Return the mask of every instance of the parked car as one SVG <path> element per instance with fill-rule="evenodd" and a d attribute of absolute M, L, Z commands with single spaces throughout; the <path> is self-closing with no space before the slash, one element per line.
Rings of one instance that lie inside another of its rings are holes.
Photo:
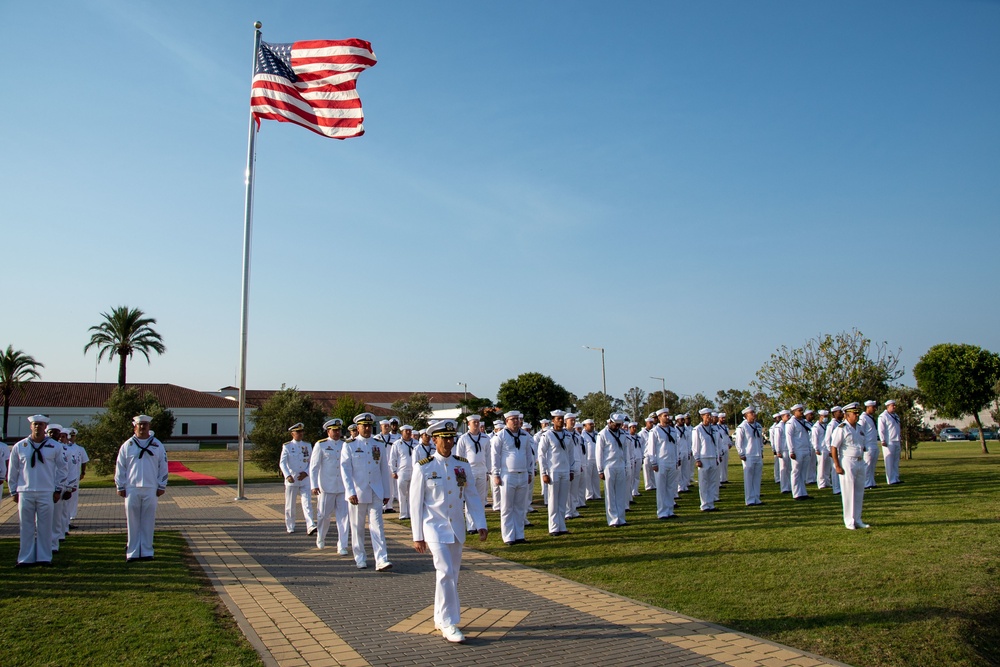
<path fill-rule="evenodd" d="M 943 442 L 950 441 L 968 440 L 966 433 L 955 427 L 950 427 L 942 430 L 938 436 L 938 440 Z"/>
<path fill-rule="evenodd" d="M 985 440 L 998 440 L 998 434 L 996 430 L 984 429 L 983 432 Z M 979 440 L 979 428 L 971 428 L 968 433 L 968 440 Z"/>

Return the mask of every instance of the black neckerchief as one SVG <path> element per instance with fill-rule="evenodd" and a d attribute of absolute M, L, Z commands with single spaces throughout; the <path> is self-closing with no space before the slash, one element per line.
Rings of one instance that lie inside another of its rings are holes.
<path fill-rule="evenodd" d="M 762 430 L 760 425 L 756 422 L 753 423 L 747 422 L 748 426 L 750 426 L 754 437 L 758 437 L 758 438 L 762 436 Z"/>
<path fill-rule="evenodd" d="M 565 451 L 564 439 L 565 441 L 565 431 L 563 431 L 561 437 L 558 432 L 554 430 L 551 430 L 552 434 L 556 437 L 559 442 L 561 449 Z"/>
<path fill-rule="evenodd" d="M 887 413 L 897 424 L 899 423 L 899 419 L 898 416 L 895 415 L 895 413 Z"/>
<path fill-rule="evenodd" d="M 133 436 L 132 440 L 140 451 L 138 457 L 140 460 L 144 454 L 149 454 L 153 457 L 153 452 L 149 450 L 154 444 L 154 438 L 151 436 L 146 446 L 144 447 L 140 444 L 137 438 Z"/>
<path fill-rule="evenodd" d="M 46 445 L 49 439 L 47 436 L 36 448 L 34 444 L 34 441 L 29 439 L 28 442 L 33 449 L 30 462 L 30 467 L 35 467 L 36 463 L 36 456 L 37 458 L 37 462 L 41 463 L 45 463 L 41 449 Z"/>
<path fill-rule="evenodd" d="M 408 441 L 406 440 L 402 440 L 401 438 L 401 442 L 405 444 L 407 446 L 408 450 L 408 456 L 412 456 L 413 446 L 412 441 L 413 443 L 412 439 Z"/>
<path fill-rule="evenodd" d="M 476 453 L 479 454 L 481 450 L 480 442 L 482 437 L 482 432 L 474 439 L 475 449 Z M 472 439 L 473 437 L 470 433 L 468 438 Z"/>
<path fill-rule="evenodd" d="M 716 443 L 715 438 L 713 433 L 713 429 L 709 428 L 705 428 L 703 424 L 703 431 L 707 433 L 711 439 L 714 446 Z"/>
<path fill-rule="evenodd" d="M 516 434 L 509 430 L 510 429 L 505 429 L 512 437 L 514 439 L 515 447 L 519 450 L 521 446 L 520 435 L 520 431 Z"/>
<path fill-rule="evenodd" d="M 613 436 L 620 450 L 622 448 L 622 444 L 620 438 L 615 430 L 608 429 L 608 433 Z"/>
<path fill-rule="evenodd" d="M 657 423 L 657 428 L 659 428 L 667 437 L 672 444 L 676 442 L 671 433 L 669 427 L 665 428 L 661 425 Z"/>

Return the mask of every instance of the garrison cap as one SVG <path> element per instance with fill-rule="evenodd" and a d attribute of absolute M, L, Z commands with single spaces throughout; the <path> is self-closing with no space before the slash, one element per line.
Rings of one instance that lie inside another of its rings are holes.
<path fill-rule="evenodd" d="M 374 424 L 375 420 L 375 416 L 369 412 L 364 412 L 356 416 L 352 419 L 354 424 Z"/>
<path fill-rule="evenodd" d="M 343 420 L 338 418 L 334 418 L 325 422 L 323 425 L 324 430 L 335 428 L 342 428 L 343 424 Z"/>
<path fill-rule="evenodd" d="M 27 418 L 30 423 L 49 423 L 50 419 L 46 416 L 41 414 L 37 414 Z"/>
<path fill-rule="evenodd" d="M 288 428 L 288 432 L 304 431 L 304 425 L 302 422 L 299 422 Z M 134 422 L 138 424 L 138 416 Z"/>

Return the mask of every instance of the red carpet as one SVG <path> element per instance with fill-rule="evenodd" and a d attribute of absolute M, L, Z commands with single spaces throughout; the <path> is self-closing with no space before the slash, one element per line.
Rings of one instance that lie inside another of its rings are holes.
<path fill-rule="evenodd" d="M 183 464 L 178 462 L 168 461 L 168 472 L 184 478 L 192 482 L 197 485 L 224 485 L 228 483 L 218 478 L 192 471 L 188 467 Z"/>

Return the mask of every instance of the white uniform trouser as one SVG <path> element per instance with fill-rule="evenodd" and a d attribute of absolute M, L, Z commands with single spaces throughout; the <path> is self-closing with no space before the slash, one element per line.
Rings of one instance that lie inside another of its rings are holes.
<path fill-rule="evenodd" d="M 479 495 L 485 508 L 488 483 L 488 471 L 484 468 L 472 468 L 475 490 Z M 466 506 L 465 517 L 466 515 L 466 527 L 467 531 L 475 529 L 475 523 L 470 512 L 468 510 L 468 506 Z M 401 488 L 400 502 L 402 509 L 403 497 Z"/>
<path fill-rule="evenodd" d="M 882 447 L 883 458 L 885 467 L 886 478 L 887 484 L 894 484 L 899 482 L 899 465 L 901 453 L 901 444 L 897 442 L 891 443 L 887 446 Z"/>
<path fill-rule="evenodd" d="M 719 478 L 720 482 L 728 482 L 729 447 L 727 446 L 723 448 L 722 460 L 720 466 Z"/>
<path fill-rule="evenodd" d="M 155 524 L 155 518 L 158 501 L 156 487 L 126 487 L 125 507 L 127 522 L 127 539 L 126 558 L 130 559 L 150 557 L 154 556 L 153 547 L 153 539 Z"/>
<path fill-rule="evenodd" d="M 817 475 L 816 480 L 818 488 L 823 489 L 832 486 L 831 476 L 832 466 L 832 459 L 827 451 L 815 455 L 817 462 Z"/>
<path fill-rule="evenodd" d="M 502 487 L 496 483 L 496 478 L 492 475 L 490 475 L 490 483 L 492 498 L 492 510 L 499 512 L 501 507 Z"/>
<path fill-rule="evenodd" d="M 686 457 L 682 459 L 681 475 L 678 484 L 678 489 L 682 491 L 688 491 L 694 473 L 693 471 L 695 467 L 694 459 L 691 457 Z"/>
<path fill-rule="evenodd" d="M 872 487 L 877 486 L 875 476 L 876 468 L 878 459 L 879 449 L 878 445 L 865 448 L 863 460 L 866 466 L 865 487 Z"/>
<path fill-rule="evenodd" d="M 657 488 L 656 474 L 653 470 L 653 459 L 646 457 L 643 462 L 644 488 L 648 491 L 653 490 Z"/>
<path fill-rule="evenodd" d="M 434 606 L 434 621 L 436 626 L 441 627 L 457 626 L 460 621 L 460 607 L 458 589 L 458 578 L 461 564 L 463 544 L 457 540 L 452 543 L 426 542 L 431 552 L 436 573 L 435 597 Z"/>
<path fill-rule="evenodd" d="M 566 531 L 566 522 L 565 518 L 570 488 L 569 471 L 564 472 L 554 472 L 549 475 L 551 482 L 549 486 L 548 519 L 548 527 L 550 533 Z"/>
<path fill-rule="evenodd" d="M 847 457 L 846 462 L 842 459 L 841 464 L 845 474 L 841 476 L 841 482 L 843 510 L 843 518 L 846 527 L 851 528 L 860 527 L 864 492 L 864 487 L 867 471 L 866 465 L 863 459 L 859 459 L 855 457 Z"/>
<path fill-rule="evenodd" d="M 382 503 L 380 499 L 375 503 L 360 503 L 356 505 L 349 504 L 348 510 L 351 532 L 351 538 L 353 554 L 356 564 L 361 566 L 366 564 L 366 559 L 364 535 L 365 529 L 364 522 L 367 515 L 368 523 L 368 530 L 372 544 L 373 552 L 377 568 L 388 562 L 382 513 Z"/>
<path fill-rule="evenodd" d="M 774 484 L 780 484 L 781 477 L 780 476 L 780 464 L 781 456 L 775 453 L 774 458 Z"/>
<path fill-rule="evenodd" d="M 397 498 L 397 485 L 390 482 L 389 489 L 389 499 L 383 505 L 384 510 L 392 510 L 394 507 L 394 502 Z M 390 447 L 386 447 L 385 455 L 388 456 Z M 400 504 L 402 507 L 402 498 L 400 495 Z"/>
<path fill-rule="evenodd" d="M 284 508 L 286 531 L 294 532 L 296 520 L 295 505 L 296 496 L 300 497 L 301 505 L 308 530 L 312 530 L 316 524 L 311 498 L 311 490 L 308 478 L 289 484 L 285 483 L 285 504 Z"/>
<path fill-rule="evenodd" d="M 808 472 L 810 461 L 813 457 L 811 455 L 812 449 L 795 450 L 795 459 L 790 459 L 791 467 L 791 482 L 792 494 L 794 498 L 798 498 L 808 495 L 807 484 Z"/>
<path fill-rule="evenodd" d="M 412 477 L 408 476 L 401 476 L 394 480 L 390 486 L 396 488 L 396 496 L 399 502 L 399 519 L 406 519 L 410 517 L 409 504 L 409 495 L 410 485 Z M 391 498 L 390 503 L 387 507 L 391 507 Z"/>
<path fill-rule="evenodd" d="M 655 484 L 657 508 L 657 517 L 660 518 L 668 517 L 674 514 L 673 508 L 674 504 L 674 499 L 679 469 L 673 462 L 666 464 L 659 464 L 659 470 L 654 473 L 655 477 Z"/>
<path fill-rule="evenodd" d="M 53 492 L 47 491 L 23 491 L 19 494 L 18 503 L 18 513 L 20 524 L 20 547 L 17 559 L 18 563 L 52 562 L 52 525 L 54 505 L 59 503 L 53 503 Z"/>
<path fill-rule="evenodd" d="M 746 505 L 756 504 L 761 502 L 760 493 L 763 465 L 763 459 L 759 457 L 751 457 L 744 461 L 741 461 L 743 467 L 745 500 Z"/>
<path fill-rule="evenodd" d="M 628 486 L 628 477 L 627 470 L 623 467 L 612 467 L 604 470 L 605 480 L 605 489 L 604 494 L 605 498 L 607 520 L 609 525 L 624 525 L 626 521 L 625 512 L 629 504 L 630 493 Z"/>
<path fill-rule="evenodd" d="M 781 455 L 779 459 L 780 489 L 782 493 L 791 492 L 792 490 L 791 479 L 791 462 L 790 454 L 786 452 Z"/>
<path fill-rule="evenodd" d="M 584 471 L 586 490 L 586 500 L 602 499 L 601 488 L 601 482 L 598 470 L 596 464 L 593 460 L 588 459 L 584 465 Z"/>
<path fill-rule="evenodd" d="M 527 472 L 507 472 L 502 475 L 501 500 L 500 508 L 501 516 L 501 534 L 504 542 L 511 542 L 524 538 L 524 526 L 530 494 L 528 483 L 529 476 Z"/>
<path fill-rule="evenodd" d="M 77 495 L 78 491 L 74 491 L 70 500 L 63 499 L 56 503 L 53 509 L 53 538 L 52 545 L 53 551 L 59 551 L 59 541 L 65 537 L 68 531 L 70 504 L 71 499 Z"/>
<path fill-rule="evenodd" d="M 79 489 L 77 489 L 69 501 L 69 520 L 72 521 L 76 519 L 79 502 Z"/>
<path fill-rule="evenodd" d="M 577 467 L 573 472 L 573 478 L 570 482 L 570 489 L 565 510 L 565 518 L 575 518 L 580 516 L 578 508 L 584 504 L 585 500 L 584 496 L 585 492 L 585 487 L 581 468 Z"/>
<path fill-rule="evenodd" d="M 543 504 L 548 505 L 549 503 L 549 499 L 550 485 L 542 481 L 541 485 L 541 493 Z"/>
<path fill-rule="evenodd" d="M 719 468 L 714 459 L 702 460 L 702 466 L 698 468 L 698 474 L 699 494 L 701 503 L 700 509 L 704 510 L 714 508 L 714 504 L 717 493 Z"/>
<path fill-rule="evenodd" d="M 808 484 L 817 484 L 817 472 L 818 464 L 814 449 L 810 448 L 808 458 L 806 482 Z"/>
<path fill-rule="evenodd" d="M 338 538 L 337 542 L 338 550 L 346 550 L 348 545 L 348 532 L 349 528 L 348 511 L 348 503 L 345 492 L 320 492 L 317 501 L 317 538 L 316 543 L 318 548 L 324 548 L 331 523 L 331 519 L 335 520 Z"/>

